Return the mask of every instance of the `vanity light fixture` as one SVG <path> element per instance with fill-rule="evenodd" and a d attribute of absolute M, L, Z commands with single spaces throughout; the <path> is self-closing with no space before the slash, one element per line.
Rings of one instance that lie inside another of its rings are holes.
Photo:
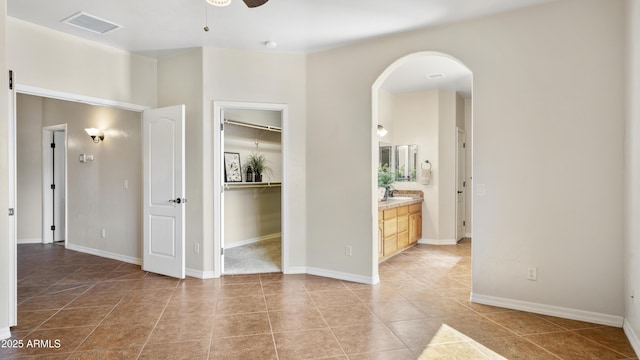
<path fill-rule="evenodd" d="M 378 125 L 377 128 L 377 135 L 380 137 L 384 137 L 388 132 L 382 125 Z"/>
<path fill-rule="evenodd" d="M 99 143 L 100 141 L 104 141 L 104 134 L 100 129 L 94 128 L 86 128 L 85 131 L 92 139 L 93 143 Z"/>

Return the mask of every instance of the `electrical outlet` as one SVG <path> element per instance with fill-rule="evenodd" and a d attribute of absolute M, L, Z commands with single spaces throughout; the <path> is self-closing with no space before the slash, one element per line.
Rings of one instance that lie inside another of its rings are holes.
<path fill-rule="evenodd" d="M 529 269 L 528 267 L 527 278 L 529 280 L 536 281 L 537 279 L 537 268 L 535 267 L 530 267 Z"/>
<path fill-rule="evenodd" d="M 106 238 L 106 229 L 102 228 L 104 229 L 101 229 L 101 236 L 102 238 Z"/>
<path fill-rule="evenodd" d="M 352 246 L 350 245 L 346 245 L 345 248 L 345 255 L 348 256 L 352 256 Z"/>
<path fill-rule="evenodd" d="M 199 243 L 194 243 L 194 252 L 195 254 L 199 254 L 200 252 L 200 247 Z"/>

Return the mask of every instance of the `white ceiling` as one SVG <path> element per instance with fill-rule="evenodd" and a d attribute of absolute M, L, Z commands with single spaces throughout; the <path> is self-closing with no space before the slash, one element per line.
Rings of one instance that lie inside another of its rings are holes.
<path fill-rule="evenodd" d="M 250 9 L 240 0 L 233 0 L 228 7 L 215 7 L 207 4 L 205 0 L 116 0 L 100 1 L 78 0 L 7 0 L 8 15 L 39 25 L 132 52 L 157 57 L 174 52 L 178 49 L 206 46 L 284 52 L 307 53 L 331 48 L 370 38 L 533 5 L 552 0 L 307 0 L 271 0 L 261 7 Z M 60 22 L 80 11 L 124 26 L 103 36 Z M 264 47 L 265 41 L 275 41 L 279 45 L 274 50 Z M 206 22 L 210 27 L 209 33 L 202 30 Z"/>

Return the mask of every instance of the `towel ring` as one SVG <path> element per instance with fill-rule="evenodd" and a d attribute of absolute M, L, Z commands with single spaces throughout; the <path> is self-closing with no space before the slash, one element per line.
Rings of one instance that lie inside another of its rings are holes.
<path fill-rule="evenodd" d="M 427 170 L 431 170 L 432 166 L 432 165 L 427 159 L 421 166 L 421 168 Z M 425 164 L 428 165 L 428 168 L 425 168 L 424 166 Z"/>

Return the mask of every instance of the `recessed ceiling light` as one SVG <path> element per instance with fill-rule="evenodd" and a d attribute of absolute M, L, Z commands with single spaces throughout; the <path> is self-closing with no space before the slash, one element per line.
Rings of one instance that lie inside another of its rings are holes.
<path fill-rule="evenodd" d="M 434 73 L 430 74 L 426 74 L 425 76 L 428 77 L 426 78 L 432 80 L 444 78 L 445 76 L 445 74 L 441 73 Z"/>
<path fill-rule="evenodd" d="M 208 3 L 212 5 L 217 6 L 224 7 L 222 6 L 227 6 L 232 2 L 229 0 L 207 0 Z"/>
<path fill-rule="evenodd" d="M 277 47 L 278 46 L 276 42 L 274 41 L 267 41 L 263 44 L 268 48 L 273 49 Z"/>
<path fill-rule="evenodd" d="M 114 23 L 83 12 L 79 12 L 61 21 L 64 23 L 97 33 L 102 34 L 112 31 L 121 27 L 120 25 Z"/>

